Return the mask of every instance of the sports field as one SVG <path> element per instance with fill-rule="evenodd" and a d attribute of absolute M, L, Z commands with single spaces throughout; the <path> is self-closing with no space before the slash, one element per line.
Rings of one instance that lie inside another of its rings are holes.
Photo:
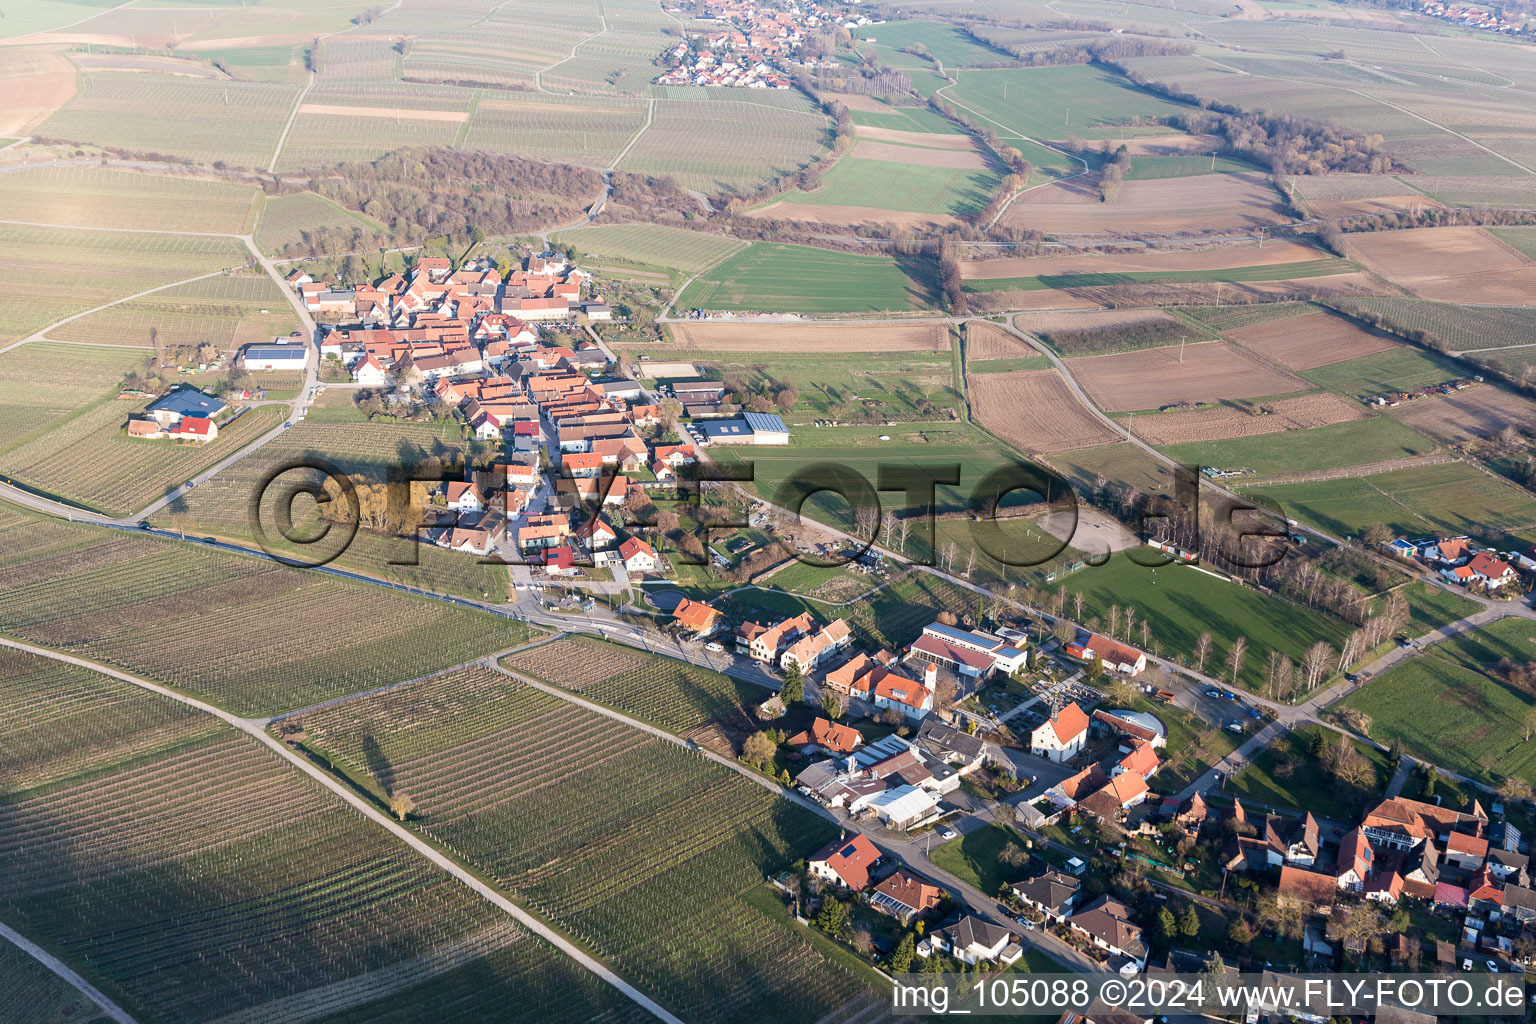
<path fill-rule="evenodd" d="M 1264 662 L 1270 650 L 1280 650 L 1298 662 L 1307 648 L 1320 640 L 1338 646 L 1349 629 L 1330 616 L 1213 576 L 1189 566 L 1173 565 L 1157 569 L 1141 568 L 1122 553 L 1100 567 L 1087 567 L 1061 580 L 1051 588 L 1085 596 L 1084 617 L 1096 628 L 1107 628 L 1110 605 L 1136 607 L 1139 621 L 1150 622 L 1150 637 L 1165 656 L 1185 662 L 1192 656 L 1200 633 L 1211 632 L 1215 644 L 1205 669 L 1219 676 L 1229 647 L 1239 636 L 1247 639 L 1248 649 L 1240 682 L 1254 690 L 1262 683 Z M 1140 645 L 1140 626 L 1129 639 Z"/>
<path fill-rule="evenodd" d="M 706 271 L 683 291 L 676 304 L 679 309 L 701 308 L 734 311 L 790 311 L 814 313 L 867 312 L 924 308 L 932 301 L 931 269 L 917 260 L 857 255 L 797 245 L 757 242 Z"/>
<path fill-rule="evenodd" d="M 1416 536 L 1423 534 L 1471 535 L 1492 544 L 1511 534 L 1536 539 L 1536 501 L 1520 489 L 1462 463 L 1392 471 L 1363 477 L 1263 487 L 1260 493 L 1278 503 L 1289 515 L 1337 535 L 1359 535 L 1367 525 L 1385 523 L 1398 533 Z"/>
<path fill-rule="evenodd" d="M 1341 706 L 1370 716 L 1369 736 L 1380 743 L 1400 742 L 1406 752 L 1493 786 L 1503 777 L 1517 778 L 1529 785 L 1536 784 L 1536 747 L 1526 741 L 1524 722 L 1536 696 L 1499 678 L 1489 670 L 1506 657 L 1517 663 L 1530 663 L 1536 650 L 1536 625 L 1527 620 L 1510 617 L 1440 644 L 1377 678 L 1346 698 Z"/>

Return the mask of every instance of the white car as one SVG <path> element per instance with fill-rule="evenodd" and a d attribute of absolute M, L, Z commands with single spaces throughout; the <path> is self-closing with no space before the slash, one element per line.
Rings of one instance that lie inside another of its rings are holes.
<path fill-rule="evenodd" d="M 1499 967 L 1495 961 L 1491 960 L 1485 960 L 1485 966 L 1489 973 L 1499 973 Z"/>
<path fill-rule="evenodd" d="M 952 828 L 948 826 L 943 826 L 938 830 L 938 834 L 941 839 L 947 840 L 951 840 L 957 837 L 957 832 Z"/>

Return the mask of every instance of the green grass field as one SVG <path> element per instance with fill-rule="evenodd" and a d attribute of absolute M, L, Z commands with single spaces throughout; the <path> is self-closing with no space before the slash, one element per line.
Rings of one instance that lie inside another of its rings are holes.
<path fill-rule="evenodd" d="M 926 107 L 891 107 L 881 111 L 849 110 L 854 125 L 935 134 L 963 134 L 963 129 Z"/>
<path fill-rule="evenodd" d="M 1321 735 L 1325 743 L 1337 744 L 1339 735 L 1316 725 L 1305 725 L 1282 736 L 1255 756 L 1245 767 L 1226 782 L 1222 792 L 1239 798 L 1343 821 L 1353 821 L 1372 803 L 1382 795 L 1396 768 L 1385 753 L 1362 741 L 1351 741 L 1357 752 L 1372 765 L 1374 783 L 1356 787 L 1337 778 L 1309 751 L 1313 735 Z"/>
<path fill-rule="evenodd" d="M 1020 880 L 1023 874 L 1022 870 L 1008 868 L 1000 862 L 999 855 L 1011 843 L 1026 851 L 1027 840 L 1014 830 L 1003 825 L 991 824 L 931 849 L 929 858 L 937 867 L 974 886 L 989 895 L 997 895 L 1007 885 Z"/>
<path fill-rule="evenodd" d="M 1400 589 L 1408 603 L 1410 611 L 1410 629 L 1415 636 L 1475 614 L 1482 606 L 1451 591 L 1424 582 L 1414 582 Z"/>
<path fill-rule="evenodd" d="M 1044 275 L 1031 277 L 978 279 L 965 282 L 965 291 L 972 292 L 1020 290 L 1027 291 L 1081 287 L 1093 287 L 1137 283 L 1240 282 L 1258 282 L 1300 279 L 1349 273 L 1354 265 L 1344 260 L 1326 258 L 1292 263 L 1239 267 L 1217 270 L 1109 272 Z"/>
<path fill-rule="evenodd" d="M 573 229 L 555 235 L 557 243 L 573 245 L 581 256 L 632 265 L 642 271 L 652 267 L 687 274 L 699 273 L 743 248 L 746 243 L 724 236 L 662 225 L 640 224 L 620 224 Z"/>
<path fill-rule="evenodd" d="M 833 419 L 843 423 L 932 420 L 949 416 L 944 410 L 960 411 L 964 403 L 955 388 L 951 352 L 920 352 L 793 354 L 714 353 L 689 351 L 678 355 L 692 361 L 715 379 L 741 374 L 754 384 L 769 381 L 794 384 L 800 396 L 796 405 L 784 414 L 787 423 L 799 427 L 818 419 Z M 866 427 L 852 426 L 843 428 L 849 447 L 875 444 L 879 432 L 898 437 L 893 428 L 871 433 Z M 932 424 L 942 430 L 962 429 L 958 423 Z M 918 405 L 927 402 L 934 407 L 926 413 L 919 412 Z M 798 439 L 800 444 L 820 435 L 819 431 Z"/>
<path fill-rule="evenodd" d="M 1180 661 L 1190 658 L 1200 632 L 1211 632 L 1215 644 L 1206 671 L 1221 676 L 1227 651 L 1239 636 L 1248 639 L 1248 650 L 1240 682 L 1255 690 L 1261 683 L 1268 650 L 1280 650 L 1297 662 L 1308 647 L 1320 640 L 1338 646 L 1348 631 L 1342 622 L 1315 611 L 1206 574 L 1191 567 L 1175 565 L 1153 570 L 1138 566 L 1122 553 L 1100 567 L 1088 567 L 1062 580 L 1053 587 L 1085 596 L 1084 616 L 1107 628 L 1107 613 L 1110 605 L 1136 606 L 1139 620 L 1151 623 L 1150 637 L 1166 655 Z M 1133 640 L 1140 644 L 1139 626 Z"/>
<path fill-rule="evenodd" d="M 1001 126 L 1000 132 L 1041 140 L 1059 140 L 1074 136 L 1089 139 L 1106 139 L 1149 134 L 1149 130 L 1126 127 L 1133 118 L 1161 117 L 1190 109 L 1139 89 L 1112 71 L 1092 65 L 965 71 L 957 73 L 958 84 L 944 95 L 974 108 Z"/>
<path fill-rule="evenodd" d="M 966 368 L 968 373 L 987 373 L 1047 369 L 1053 365 L 1048 356 L 1041 355 L 1037 356 L 1027 356 L 1018 358 L 968 361 Z"/>
<path fill-rule="evenodd" d="M 1300 371 L 1302 377 L 1322 388 L 1350 397 L 1411 389 L 1462 377 L 1466 372 L 1448 360 L 1405 347 L 1352 360 Z"/>
<path fill-rule="evenodd" d="M 1308 483 L 1264 486 L 1260 493 L 1279 504 L 1286 514 L 1337 535 L 1358 535 L 1372 523 L 1386 523 L 1396 532 L 1411 535 L 1444 533 L 1452 535 L 1469 534 L 1491 544 L 1511 534 L 1526 536 L 1536 529 L 1536 502 L 1521 490 L 1496 480 L 1463 463 L 1451 463 L 1360 477 Z"/>
<path fill-rule="evenodd" d="M 798 311 L 810 313 L 845 313 L 926 308 L 932 300 L 932 269 L 926 261 L 850 254 L 798 245 L 757 242 L 702 274 L 678 298 L 677 309 L 699 308 L 741 311 Z"/>
<path fill-rule="evenodd" d="M 1125 180 L 1149 180 L 1197 176 L 1215 173 L 1245 173 L 1264 170 L 1257 166 L 1242 160 L 1218 156 L 1197 156 L 1134 157 Z"/>
<path fill-rule="evenodd" d="M 1502 777 L 1516 777 L 1529 785 L 1536 784 L 1536 747 L 1525 740 L 1524 718 L 1534 702 L 1533 694 L 1512 688 L 1489 673 L 1490 668 L 1505 657 L 1524 664 L 1536 659 L 1536 623 L 1511 617 L 1440 644 L 1371 681 L 1343 701 L 1342 706 L 1370 716 L 1369 736 L 1381 743 L 1400 742 L 1407 751 L 1430 762 L 1493 785 Z"/>
<path fill-rule="evenodd" d="M 33 655 L 0 651 L 0 805 L 17 823 L 0 843 L 5 921 L 69 963 L 140 1020 L 200 1020 L 236 1013 L 288 1015 L 296 1005 L 323 1006 L 325 1020 L 420 1019 L 426 1002 L 432 1019 L 457 1024 L 488 1020 L 636 1022 L 641 1011 L 571 960 L 518 927 L 507 914 L 413 852 L 253 739 L 205 714 L 123 682 Z M 50 1005 L 33 981 L 37 999 L 6 1020 L 62 1023 L 97 1020 L 95 1013 L 55 997 L 58 1016 L 38 1015 Z M 0 941 L 0 978 L 17 973 L 9 946 Z M 21 994 L 8 986 L 0 990 L 0 1011 Z"/>
<path fill-rule="evenodd" d="M 773 200 L 814 205 L 868 207 L 888 210 L 948 215 L 962 217 L 973 215 L 985 207 L 1001 180 L 1002 174 L 995 169 L 978 170 L 935 167 L 845 156 L 823 175 L 821 187 L 811 192 L 792 191 Z"/>
<path fill-rule="evenodd" d="M 1378 416 L 1365 420 L 1216 441 L 1163 446 L 1161 452 L 1186 464 L 1248 470 L 1260 477 L 1281 475 L 1364 464 L 1428 453 L 1436 449 L 1435 443 L 1388 417 Z"/>
<path fill-rule="evenodd" d="M 858 39 L 875 38 L 880 46 L 888 46 L 898 50 L 920 44 L 948 69 L 968 66 L 1010 60 L 1009 54 L 978 43 L 957 29 L 939 22 L 927 21 L 889 21 L 880 24 L 861 27 L 854 32 Z"/>

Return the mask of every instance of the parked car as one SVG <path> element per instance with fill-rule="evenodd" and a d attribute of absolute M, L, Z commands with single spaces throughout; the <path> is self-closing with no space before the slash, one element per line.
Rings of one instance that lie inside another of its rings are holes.
<path fill-rule="evenodd" d="M 1255 719 L 1262 719 L 1263 715 L 1259 708 L 1253 708 L 1248 711 L 1248 717 Z"/>
<path fill-rule="evenodd" d="M 1489 973 L 1499 973 L 1499 966 L 1495 961 L 1490 959 L 1485 961 L 1485 966 Z"/>
<path fill-rule="evenodd" d="M 938 834 L 941 839 L 948 841 L 957 837 L 957 833 L 951 826 L 943 826 L 938 830 Z"/>
<path fill-rule="evenodd" d="M 705 645 L 707 650 L 714 652 L 720 652 L 724 650 L 724 648 L 719 642 L 711 642 Z"/>
<path fill-rule="evenodd" d="M 1205 690 L 1205 695 L 1212 698 L 1219 698 L 1223 696 L 1222 692 L 1220 690 L 1213 688 L 1209 688 Z"/>

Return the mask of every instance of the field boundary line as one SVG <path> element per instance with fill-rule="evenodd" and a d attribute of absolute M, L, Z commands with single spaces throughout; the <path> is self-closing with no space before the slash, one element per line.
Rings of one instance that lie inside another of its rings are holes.
<path fill-rule="evenodd" d="M 4 923 L 0 921 L 0 935 L 90 1000 L 100 1010 L 118 1024 L 138 1024 L 135 1018 L 129 1014 L 63 962 Z"/>
<path fill-rule="evenodd" d="M 317 766 L 289 750 L 266 732 L 261 720 L 241 718 L 205 702 L 141 678 L 82 659 L 0 636 L 0 645 L 84 668 L 175 700 L 209 714 L 261 742 L 289 764 L 321 784 L 375 824 L 383 828 L 410 849 L 513 917 L 519 924 L 557 948 L 582 967 L 667 1024 L 685 1023 L 549 926 L 398 823 Z M 123 1024 L 135 1024 L 130 1017 Z"/>
<path fill-rule="evenodd" d="M 610 172 L 616 169 L 621 161 L 625 158 L 639 140 L 653 124 L 654 113 L 656 100 L 650 97 L 647 101 L 647 113 L 645 122 L 634 134 L 609 165 L 606 170 Z"/>
<path fill-rule="evenodd" d="M 274 173 L 283 148 L 305 98 L 313 88 L 317 77 L 314 71 L 310 71 L 308 81 L 304 88 L 297 93 L 282 132 L 276 143 L 267 167 L 268 172 Z"/>
<path fill-rule="evenodd" d="M 0 354 L 33 341 L 50 341 L 44 336 L 50 331 L 73 321 L 139 298 L 181 285 L 225 274 L 228 268 L 173 282 L 124 297 L 51 323 L 30 335 L 0 349 Z M 113 345 L 102 347 L 121 348 L 153 348 L 149 346 L 127 346 Z M 53 342 L 64 344 L 96 344 L 85 342 Z"/>
<path fill-rule="evenodd" d="M 549 92 L 542 83 L 542 74 L 576 57 L 578 48 L 605 34 L 609 31 L 605 15 L 601 11 L 600 1 L 597 6 L 599 10 L 598 19 L 602 26 L 599 31 L 582 39 L 573 45 L 567 56 L 544 67 L 537 69 L 534 73 L 535 89 L 540 92 Z"/>

